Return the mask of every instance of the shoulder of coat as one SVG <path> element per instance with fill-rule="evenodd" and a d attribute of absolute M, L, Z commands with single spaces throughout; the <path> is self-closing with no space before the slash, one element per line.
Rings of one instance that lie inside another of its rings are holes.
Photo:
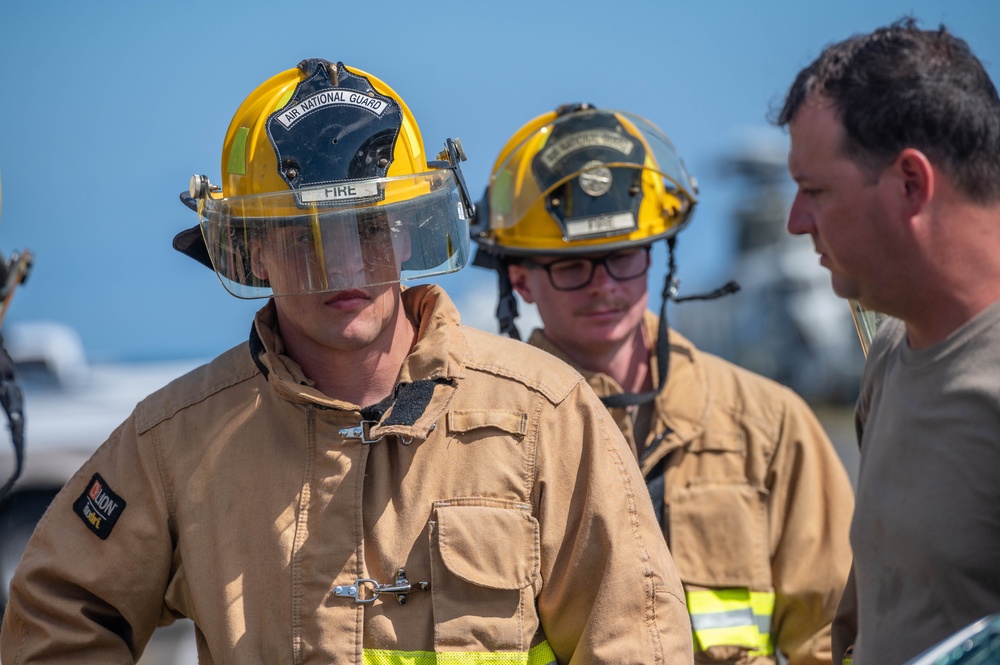
<path fill-rule="evenodd" d="M 141 433 L 172 417 L 182 410 L 203 401 L 213 395 L 250 379 L 260 373 L 251 356 L 247 343 L 242 343 L 221 354 L 213 360 L 192 370 L 169 383 L 140 401 L 135 409 L 137 430 Z"/>
<path fill-rule="evenodd" d="M 554 404 L 562 402 L 583 380 L 582 375 L 569 365 L 550 354 L 526 343 L 476 329 L 462 326 L 462 331 L 467 341 L 466 354 L 462 364 L 467 370 L 480 372 L 520 384 L 541 394 Z"/>
<path fill-rule="evenodd" d="M 726 404 L 730 410 L 773 423 L 779 421 L 787 411 L 808 408 L 803 398 L 790 388 L 772 379 L 756 373 L 710 353 L 697 351 L 697 360 L 704 368 L 704 374 L 712 400 L 722 404 Z"/>

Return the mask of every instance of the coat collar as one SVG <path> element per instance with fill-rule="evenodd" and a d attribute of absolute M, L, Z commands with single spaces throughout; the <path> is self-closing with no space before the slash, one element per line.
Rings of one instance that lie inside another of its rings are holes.
<path fill-rule="evenodd" d="M 460 332 L 458 311 L 443 289 L 434 285 L 422 285 L 402 290 L 403 311 L 417 327 L 417 340 L 414 348 L 404 361 L 397 379 L 396 394 L 425 394 L 421 391 L 403 391 L 400 387 L 426 381 L 438 384 L 428 405 L 400 422 L 399 413 L 394 417 L 392 406 L 383 412 L 381 433 L 378 427 L 372 429 L 372 435 L 385 433 L 424 438 L 446 405 L 457 380 L 464 377 L 463 361 L 466 351 L 466 339 Z M 273 389 L 291 401 L 313 403 L 323 407 L 356 412 L 357 406 L 330 397 L 319 391 L 297 362 L 285 354 L 285 346 L 278 329 L 276 308 L 272 299 L 256 315 L 250 338 L 250 351 L 256 364 Z"/>

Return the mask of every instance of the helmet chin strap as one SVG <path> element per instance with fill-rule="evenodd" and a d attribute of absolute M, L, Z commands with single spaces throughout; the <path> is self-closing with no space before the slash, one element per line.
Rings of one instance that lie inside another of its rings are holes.
<path fill-rule="evenodd" d="M 3 344 L 0 337 L 0 404 L 7 416 L 15 455 L 15 466 L 11 476 L 0 488 L 0 503 L 13 487 L 22 471 L 24 458 L 24 422 L 23 395 L 14 370 L 14 363 Z"/>
<path fill-rule="evenodd" d="M 520 341 L 521 337 L 515 321 L 519 314 L 517 302 L 512 284 L 503 261 L 498 261 L 497 271 L 498 275 L 498 289 L 499 295 L 496 314 L 501 334 L 505 334 L 511 338 Z"/>
<path fill-rule="evenodd" d="M 499 333 L 519 341 L 523 340 L 515 323 L 515 319 L 519 316 L 518 306 L 513 287 L 507 269 L 508 261 L 506 257 L 486 251 L 480 247 L 473 258 L 472 265 L 492 269 L 497 273 L 498 285 L 498 301 L 495 313 L 499 326 Z M 486 195 L 475 207 L 477 217 L 485 207 Z"/>

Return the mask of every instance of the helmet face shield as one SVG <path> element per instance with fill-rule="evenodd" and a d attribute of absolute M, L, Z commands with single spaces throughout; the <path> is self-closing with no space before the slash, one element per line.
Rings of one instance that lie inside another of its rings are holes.
<path fill-rule="evenodd" d="M 454 171 L 447 169 L 414 175 L 342 183 L 291 191 L 221 199 L 205 198 L 199 207 L 200 228 L 213 265 L 227 291 L 242 298 L 308 294 L 381 285 L 449 273 L 464 267 L 468 256 L 468 221 L 462 196 Z M 351 202 L 362 197 L 389 201 L 381 204 L 344 206 L 344 197 Z"/>
<path fill-rule="evenodd" d="M 506 253 L 569 253 L 645 243 L 679 231 L 687 222 L 697 200 L 697 188 L 669 139 L 646 119 L 626 112 L 587 108 L 548 115 L 527 126 L 508 143 L 491 176 L 477 240 Z"/>

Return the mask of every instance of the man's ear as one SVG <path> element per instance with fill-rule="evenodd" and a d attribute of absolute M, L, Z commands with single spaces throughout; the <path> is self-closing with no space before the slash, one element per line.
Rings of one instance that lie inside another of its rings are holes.
<path fill-rule="evenodd" d="M 910 216 L 915 215 L 922 211 L 934 195 L 936 173 L 932 164 L 924 153 L 914 148 L 905 148 L 897 157 L 892 167 L 896 170 L 904 187 L 904 195 L 909 208 Z"/>
<path fill-rule="evenodd" d="M 262 256 L 263 252 L 263 240 L 258 237 L 250 240 L 249 244 L 251 269 L 255 278 L 264 281 L 269 280 L 269 274 Z"/>
<path fill-rule="evenodd" d="M 508 276 L 513 287 L 526 303 L 533 304 L 534 300 L 530 285 L 528 278 L 528 269 L 519 264 L 511 264 L 507 266 Z"/>

